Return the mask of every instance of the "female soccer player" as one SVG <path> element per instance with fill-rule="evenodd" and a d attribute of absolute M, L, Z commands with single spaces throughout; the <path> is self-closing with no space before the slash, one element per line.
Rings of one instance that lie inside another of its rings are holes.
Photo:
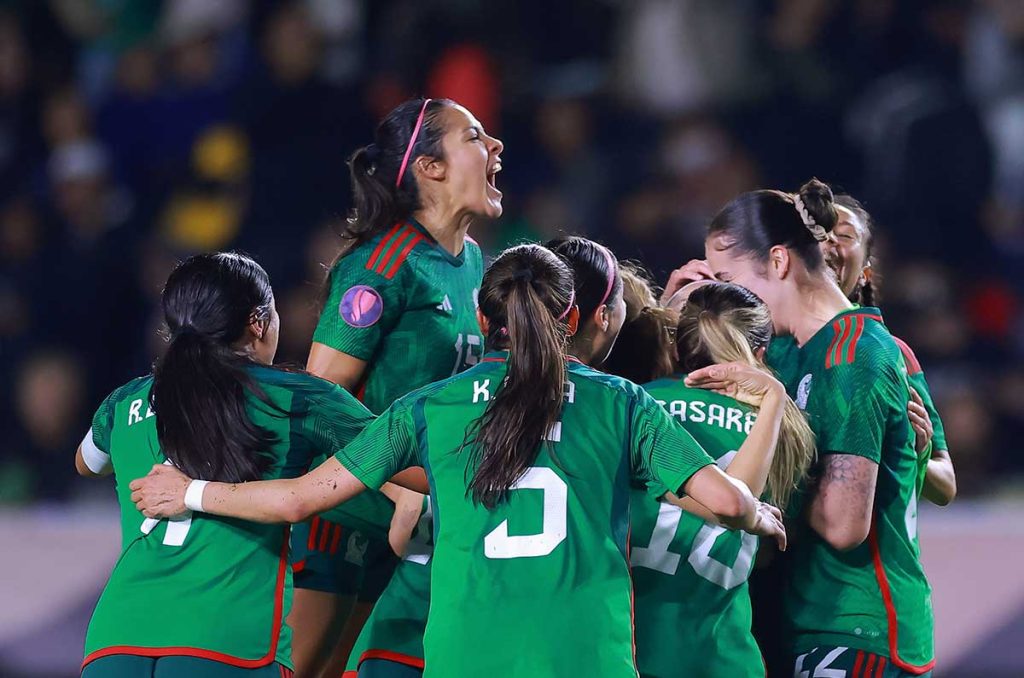
<path fill-rule="evenodd" d="M 565 355 L 566 340 L 579 323 L 570 270 L 554 253 L 532 244 L 505 251 L 487 270 L 480 293 L 480 322 L 493 351 L 471 370 L 402 397 L 336 457 L 300 479 L 239 484 L 199 484 L 173 469 L 157 469 L 133 482 L 134 497 L 145 514 L 180 514 L 186 492 L 201 497 L 202 510 L 266 521 L 294 521 L 342 502 L 368 487 L 377 487 L 399 470 L 416 465 L 425 466 L 436 513 L 431 605 L 425 637 L 425 676 L 538 675 L 634 676 L 627 544 L 629 479 L 647 485 L 655 495 L 689 494 L 731 527 L 785 539 L 777 511 L 753 499 L 745 485 L 723 474 L 692 439 L 650 397 L 632 383 L 588 369 Z M 747 388 L 729 373 L 719 381 L 720 388 Z"/>
<path fill-rule="evenodd" d="M 820 247 L 838 221 L 831 188 L 814 179 L 794 194 L 764 190 L 742 194 L 721 210 L 711 222 L 706 243 L 707 266 L 716 279 L 746 286 L 768 304 L 777 335 L 791 335 L 794 341 L 769 350 L 769 364 L 778 372 L 791 396 L 809 416 L 821 461 L 814 487 L 791 504 L 791 515 L 800 516 L 793 550 L 788 554 L 783 609 L 788 628 L 790 660 L 795 676 L 833 671 L 865 676 L 923 675 L 934 667 L 930 588 L 921 567 L 916 539 L 916 496 L 917 456 L 906 406 L 910 398 L 900 350 L 882 323 L 877 308 L 853 308 L 825 264 Z"/>
<path fill-rule="evenodd" d="M 398 397 L 414 389 L 464 370 L 478 361 L 484 349 L 476 319 L 476 299 L 483 272 L 482 252 L 466 232 L 475 219 L 500 217 L 502 195 L 494 183 L 501 164 L 502 142 L 487 135 L 470 111 L 447 99 L 418 99 L 405 102 L 389 113 L 378 126 L 371 144 L 355 152 L 350 161 L 354 209 L 342 235 L 346 245 L 328 275 L 324 307 L 313 337 L 306 369 L 355 393 L 373 413 L 380 413 Z M 291 621 L 296 631 L 295 660 L 301 675 L 340 675 L 361 627 L 395 565 L 387 539 L 376 527 L 390 522 L 395 506 L 376 493 L 369 493 L 345 510 L 344 527 L 370 526 L 368 542 L 338 526 L 319 518 L 295 528 L 292 541 L 297 593 Z M 390 598 L 408 607 L 417 597 L 402 585 L 430 579 L 416 564 L 405 567 Z M 424 499 L 399 489 L 404 516 L 419 513 Z M 335 620 L 345 617 L 355 592 L 358 597 L 339 639 Z M 386 600 L 377 616 L 386 616 L 391 608 Z M 361 569 L 350 564 L 353 559 L 365 563 Z"/>
<path fill-rule="evenodd" d="M 678 318 L 677 310 L 659 305 L 648 272 L 635 263 L 620 261 L 620 272 L 624 282 L 623 296 L 626 308 L 625 320 L 616 342 L 616 350 L 612 351 L 601 366 L 602 371 L 619 376 L 641 384 L 673 374 L 675 365 L 674 335 Z"/>
<path fill-rule="evenodd" d="M 919 495 L 938 505 L 948 505 L 956 496 L 955 472 L 946 444 L 942 422 L 936 409 L 923 371 L 914 353 L 904 341 L 893 337 L 904 356 L 911 388 L 911 401 L 908 412 L 917 437 L 920 469 L 917 490 Z M 872 267 L 873 219 L 860 202 L 848 195 L 838 195 L 835 199 L 838 221 L 823 245 L 826 261 L 836 274 L 841 289 L 854 303 L 864 306 L 873 306 L 877 286 L 874 279 Z"/>
<path fill-rule="evenodd" d="M 131 501 L 127 480 L 165 459 L 195 478 L 239 482 L 301 475 L 314 459 L 349 442 L 374 416 L 342 388 L 318 378 L 269 368 L 277 348 L 279 320 L 267 274 L 256 262 L 242 255 L 226 253 L 191 256 L 169 276 L 161 301 L 171 337 L 167 351 L 150 376 L 136 379 L 114 391 L 101 405 L 76 455 L 77 470 L 85 476 L 115 474 L 121 513 L 123 549 L 97 605 L 86 635 L 83 674 L 86 678 L 173 676 L 280 676 L 291 673 L 291 630 L 282 621 L 290 608 L 291 572 L 288 561 L 288 529 L 208 514 L 185 513 L 169 521 L 146 520 Z"/>
<path fill-rule="evenodd" d="M 771 318 L 765 304 L 746 288 L 713 281 L 694 290 L 682 308 L 675 336 L 680 373 L 644 387 L 705 449 L 728 474 L 744 481 L 756 495 L 765 494 L 776 506 L 784 506 L 814 458 L 814 437 L 805 419 L 762 361 L 772 334 Z M 755 535 L 723 529 L 669 503 L 651 501 L 650 497 L 634 490 L 631 503 L 632 552 L 631 559 L 634 586 L 637 659 L 641 677 L 689 676 L 742 678 L 765 675 L 760 653 L 751 631 L 751 603 L 747 584 L 759 543 Z M 736 398 L 699 387 L 706 368 L 715 363 L 740 363 L 758 370 L 780 390 L 774 401 Z M 739 452 L 755 423 L 774 417 L 780 438 L 773 455 L 757 448 Z M 650 341 L 646 352 L 658 349 Z"/>

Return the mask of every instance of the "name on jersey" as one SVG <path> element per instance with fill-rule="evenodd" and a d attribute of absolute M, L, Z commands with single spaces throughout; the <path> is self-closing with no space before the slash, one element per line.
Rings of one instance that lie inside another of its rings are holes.
<path fill-rule="evenodd" d="M 155 416 L 155 414 L 149 405 L 146 403 L 146 410 L 144 415 L 141 413 L 142 407 L 145 402 L 143 399 L 136 399 L 131 402 L 129 408 L 127 425 L 130 426 L 149 418 Z"/>
<path fill-rule="evenodd" d="M 665 408 L 671 416 L 681 422 L 700 423 L 742 433 L 749 434 L 756 420 L 756 412 L 750 411 L 745 411 L 735 407 L 727 407 L 720 404 L 697 401 L 674 400 L 670 401 L 657 400 L 658 404 Z"/>
<path fill-rule="evenodd" d="M 486 402 L 492 397 L 491 388 L 491 379 L 476 380 L 473 382 L 472 397 L 472 403 Z M 574 403 L 575 397 L 575 384 L 571 381 L 565 381 L 564 402 L 569 403 Z"/>

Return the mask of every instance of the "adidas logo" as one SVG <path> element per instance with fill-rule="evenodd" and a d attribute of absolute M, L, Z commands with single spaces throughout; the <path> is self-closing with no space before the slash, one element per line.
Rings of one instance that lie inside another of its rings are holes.
<path fill-rule="evenodd" d="M 445 293 L 442 303 L 436 306 L 437 310 L 447 312 L 451 312 L 453 309 L 449 296 Z"/>

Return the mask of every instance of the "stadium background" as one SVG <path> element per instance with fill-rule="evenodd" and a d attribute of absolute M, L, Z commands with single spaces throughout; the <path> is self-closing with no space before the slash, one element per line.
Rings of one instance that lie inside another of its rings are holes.
<path fill-rule="evenodd" d="M 303 361 L 315 321 L 318 284 L 339 243 L 332 229 L 349 207 L 346 155 L 371 139 L 373 122 L 400 100 L 420 93 L 460 100 L 506 145 L 500 177 L 506 213 L 499 223 L 477 225 L 472 233 L 489 253 L 521 238 L 544 238 L 561 229 L 585 234 L 647 264 L 658 277 L 702 252 L 703 228 L 715 210 L 740 191 L 763 186 L 793 189 L 813 174 L 862 198 L 878 220 L 882 303 L 889 326 L 915 348 L 935 393 L 957 470 L 960 497 L 951 509 L 921 511 L 924 558 L 936 592 L 940 676 L 1024 675 L 1024 528 L 1021 524 L 1024 416 L 1024 343 L 1019 309 L 1024 285 L 1024 5 L 1013 0 L 455 0 L 248 2 L 237 0 L 26 0 L 0 2 L 0 560 L 0 676 L 75 676 L 85 623 L 118 548 L 111 484 L 77 479 L 71 458 L 98 401 L 114 387 L 146 370 L 161 346 L 155 301 L 173 262 L 197 250 L 238 248 L 256 255 L 272 276 L 282 320 L 280 360 Z"/>

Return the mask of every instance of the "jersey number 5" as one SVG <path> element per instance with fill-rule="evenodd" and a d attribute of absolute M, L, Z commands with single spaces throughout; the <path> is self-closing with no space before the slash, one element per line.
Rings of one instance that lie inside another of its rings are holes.
<path fill-rule="evenodd" d="M 509 536 L 509 519 L 505 520 L 487 535 L 484 540 L 484 553 L 487 558 L 500 559 L 539 557 L 549 555 L 566 537 L 567 515 L 567 485 L 552 469 L 544 467 L 530 467 L 509 490 L 538 489 L 543 491 L 543 509 L 542 532 L 530 535 Z"/>

